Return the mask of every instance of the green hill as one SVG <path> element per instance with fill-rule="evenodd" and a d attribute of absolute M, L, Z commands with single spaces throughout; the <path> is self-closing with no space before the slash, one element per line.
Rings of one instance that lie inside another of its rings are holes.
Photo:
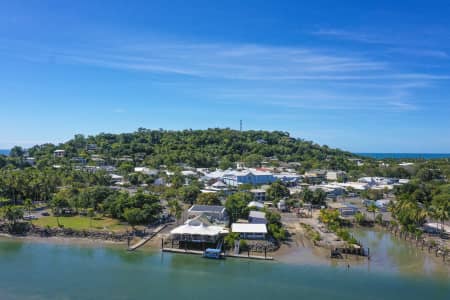
<path fill-rule="evenodd" d="M 264 160 L 273 164 L 281 162 L 301 162 L 305 168 L 315 168 L 325 167 L 335 169 L 348 169 L 353 164 L 347 159 L 356 156 L 350 153 L 320 145 L 300 139 L 293 138 L 287 132 L 275 131 L 240 131 L 228 129 L 189 130 L 177 131 L 140 129 L 132 133 L 115 134 L 103 133 L 93 136 L 76 135 L 71 141 L 58 145 L 46 144 L 33 147 L 29 149 L 29 155 L 35 157 L 38 161 L 52 163 L 52 157 L 54 149 L 62 149 L 66 151 L 65 159 L 69 160 L 74 157 L 83 157 L 89 160 L 94 155 L 99 155 L 108 163 L 114 163 L 120 158 L 125 158 L 135 164 L 143 164 L 157 167 L 162 164 L 169 166 L 182 163 L 195 167 L 229 167 L 233 162 L 242 161 L 249 166 L 259 166 Z"/>

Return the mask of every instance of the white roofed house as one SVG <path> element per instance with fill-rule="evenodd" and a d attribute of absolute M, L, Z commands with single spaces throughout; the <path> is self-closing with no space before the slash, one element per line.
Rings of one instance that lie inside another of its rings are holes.
<path fill-rule="evenodd" d="M 158 170 L 154 169 L 151 169 L 147 167 L 135 167 L 134 170 L 134 172 L 139 173 L 146 174 L 144 175 L 154 176 L 158 174 Z"/>
<path fill-rule="evenodd" d="M 257 211 L 251 211 L 250 210 L 248 219 L 249 223 L 254 224 L 267 224 L 266 214 L 265 212 Z"/>
<path fill-rule="evenodd" d="M 258 201 L 252 201 L 246 206 L 249 208 L 259 209 L 263 209 L 265 207 L 263 203 Z"/>
<path fill-rule="evenodd" d="M 223 190 L 227 188 L 227 185 L 221 181 L 219 180 L 210 186 L 213 188 L 214 188 L 218 190 Z"/>
<path fill-rule="evenodd" d="M 267 232 L 267 228 L 266 224 L 241 223 L 233 223 L 232 226 L 232 232 L 234 233 L 238 233 L 242 239 L 255 239 L 262 240 L 266 239 Z"/>
<path fill-rule="evenodd" d="M 116 183 L 121 182 L 124 180 L 124 177 L 120 175 L 115 174 L 111 174 L 111 179 L 112 183 Z"/>
<path fill-rule="evenodd" d="M 202 215 L 209 219 L 210 221 L 218 223 L 227 223 L 228 221 L 228 215 L 224 206 L 216 205 L 194 205 L 188 209 L 188 216 L 189 218 L 193 218 Z"/>
<path fill-rule="evenodd" d="M 222 225 L 214 224 L 204 215 L 200 215 L 192 219 L 186 221 L 185 224 L 177 227 L 170 232 L 170 235 L 173 240 L 184 242 L 203 243 L 215 243 L 221 238 L 228 234 L 228 230 Z"/>
<path fill-rule="evenodd" d="M 240 171 L 231 171 L 227 172 L 223 175 L 222 179 L 227 185 L 236 186 L 242 184 L 261 185 L 273 183 L 276 179 L 271 172 L 256 170 L 258 169 L 247 169 Z"/>
<path fill-rule="evenodd" d="M 59 158 L 61 158 L 65 156 L 65 151 L 66 150 L 58 149 L 54 151 L 54 157 Z"/>
<path fill-rule="evenodd" d="M 287 172 L 283 173 L 275 174 L 274 175 L 277 180 L 279 180 L 288 186 L 295 186 L 299 183 L 301 182 L 301 176 L 295 173 L 286 173 Z"/>

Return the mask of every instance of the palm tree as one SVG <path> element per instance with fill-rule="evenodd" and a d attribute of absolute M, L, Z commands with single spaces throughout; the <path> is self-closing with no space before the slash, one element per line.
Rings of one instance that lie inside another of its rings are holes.
<path fill-rule="evenodd" d="M 5 218 L 9 221 L 13 228 L 15 227 L 17 220 L 23 218 L 23 210 L 20 208 L 16 206 L 7 206 L 4 212 Z"/>
<path fill-rule="evenodd" d="M 378 207 L 373 203 L 372 203 L 367 207 L 367 211 L 370 212 L 374 213 L 373 214 L 373 220 L 375 223 L 375 215 L 378 209 Z"/>
<path fill-rule="evenodd" d="M 93 208 L 88 208 L 87 213 L 88 218 L 89 216 L 90 222 L 90 228 L 92 228 L 92 220 L 95 215 L 95 212 Z"/>
<path fill-rule="evenodd" d="M 430 215 L 441 222 L 441 227 L 442 233 L 444 230 L 444 223 L 450 219 L 450 205 L 449 196 L 444 194 L 441 194 L 434 197 L 432 206 L 430 208 Z"/>
<path fill-rule="evenodd" d="M 32 210 L 34 205 L 33 204 L 32 200 L 28 198 L 24 200 L 24 206 L 28 212 L 28 215 L 31 215 L 31 210 Z M 30 218 L 30 223 L 32 223 L 32 218 Z"/>
<path fill-rule="evenodd" d="M 180 203 L 175 199 L 171 199 L 173 200 L 169 200 L 168 203 L 169 211 L 171 215 L 175 216 L 177 222 L 177 226 L 182 215 L 183 209 Z"/>

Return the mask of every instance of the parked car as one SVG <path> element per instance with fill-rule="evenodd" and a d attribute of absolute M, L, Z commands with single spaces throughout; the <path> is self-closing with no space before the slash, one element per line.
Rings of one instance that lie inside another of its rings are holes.
<path fill-rule="evenodd" d="M 24 215 L 23 219 L 26 220 L 35 220 L 38 218 L 34 215 Z"/>
<path fill-rule="evenodd" d="M 50 216 L 50 213 L 48 212 L 44 212 L 43 211 L 42 216 Z"/>

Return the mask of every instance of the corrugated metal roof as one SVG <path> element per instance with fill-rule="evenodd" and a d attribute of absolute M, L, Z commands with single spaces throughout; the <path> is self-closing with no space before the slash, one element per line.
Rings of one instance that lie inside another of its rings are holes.
<path fill-rule="evenodd" d="M 232 232 L 241 233 L 267 233 L 267 228 L 265 224 L 260 224 L 242 223 L 233 223 L 232 226 Z"/>

